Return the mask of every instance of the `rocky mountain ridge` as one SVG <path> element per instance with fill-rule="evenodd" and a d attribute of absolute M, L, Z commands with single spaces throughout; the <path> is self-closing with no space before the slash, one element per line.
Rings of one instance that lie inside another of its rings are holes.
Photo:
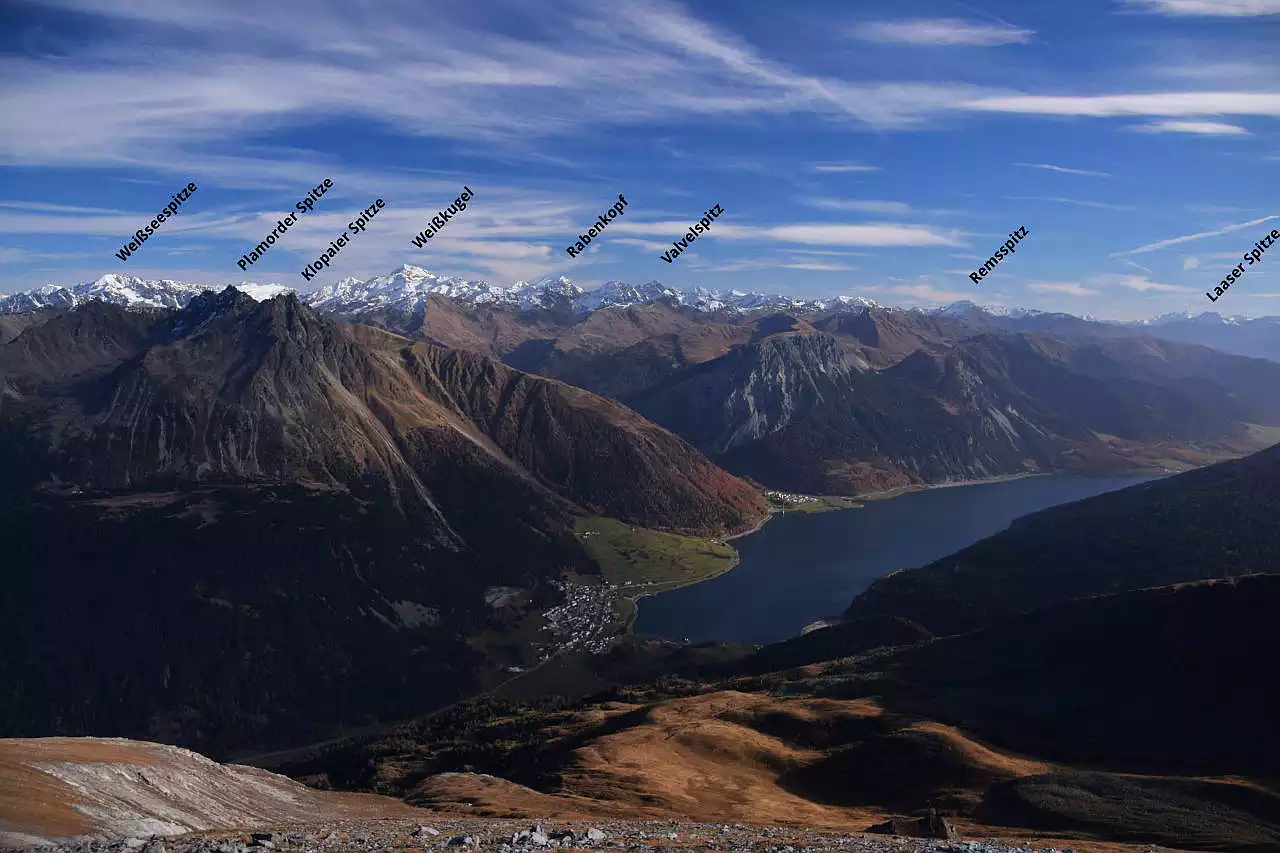
<path fill-rule="evenodd" d="M 1159 341 L 1073 342 L 1032 334 L 988 332 L 937 345 L 928 344 L 928 328 L 911 331 L 911 352 L 878 371 L 859 359 L 851 341 L 872 340 L 881 324 L 891 329 L 892 318 L 871 317 L 871 328 L 828 334 L 806 324 L 744 344 L 717 358 L 677 369 L 622 400 L 686 438 L 725 467 L 774 488 L 813 494 L 853 494 L 911 485 L 1060 470 L 1114 473 L 1195 464 L 1254 450 L 1268 443 L 1249 424 L 1280 427 L 1280 407 L 1272 406 L 1264 389 L 1280 381 L 1280 365 Z"/>

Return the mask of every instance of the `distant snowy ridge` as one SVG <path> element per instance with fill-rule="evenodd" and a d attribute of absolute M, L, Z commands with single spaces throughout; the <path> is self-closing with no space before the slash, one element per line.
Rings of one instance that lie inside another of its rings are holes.
<path fill-rule="evenodd" d="M 845 296 L 815 299 L 734 290 L 716 291 L 700 288 L 682 290 L 653 281 L 638 285 L 612 280 L 589 290 L 563 276 L 501 286 L 484 281 L 437 275 L 420 267 L 405 265 L 390 273 L 367 279 L 348 278 L 300 296 L 304 303 L 324 312 L 351 316 L 377 312 L 413 314 L 424 310 L 432 293 L 470 305 L 512 308 L 520 311 L 567 310 L 583 316 L 604 307 L 623 307 L 663 301 L 700 311 L 737 313 L 762 309 L 803 311 L 858 306 L 881 307 L 869 298 Z M 49 286 L 10 295 L 0 295 L 0 314 L 30 313 L 43 310 L 67 310 L 96 299 L 130 308 L 181 308 L 200 292 L 222 288 L 170 280 L 147 280 L 112 273 L 97 280 L 69 287 Z M 259 301 L 294 290 L 281 284 L 240 283 L 234 286 Z"/>
<path fill-rule="evenodd" d="M 94 281 L 67 287 L 51 285 L 9 295 L 0 294 L 0 314 L 24 314 L 47 310 L 69 310 L 96 300 L 134 309 L 184 307 L 198 294 L 215 288 L 192 283 L 173 280 L 149 280 L 127 275 L 108 274 Z M 235 286 L 253 298 L 260 301 L 290 290 L 282 285 L 243 283 Z"/>
<path fill-rule="evenodd" d="M 510 308 L 522 311 L 543 310 L 568 310 L 581 316 L 606 307 L 624 307 L 663 301 L 707 312 L 723 311 L 740 312 L 766 308 L 778 310 L 818 310 L 846 305 L 878 307 L 876 302 L 860 297 L 841 297 L 813 300 L 779 295 L 733 291 L 713 291 L 700 288 L 682 290 L 653 281 L 638 285 L 610 280 L 595 288 L 587 289 L 563 276 L 515 283 L 509 286 L 494 285 L 482 280 L 467 280 L 450 276 L 440 276 L 420 267 L 404 265 L 391 273 L 366 280 L 348 278 L 302 297 L 304 302 L 320 310 L 332 313 L 351 314 L 379 311 L 412 314 L 423 311 L 430 296 L 434 294 L 472 305 Z"/>
<path fill-rule="evenodd" d="M 299 296 L 303 302 L 323 312 L 351 317 L 380 313 L 411 315 L 424 311 L 433 293 L 472 306 L 489 306 L 525 311 L 548 310 L 567 311 L 583 316 L 600 309 L 664 302 L 702 312 L 734 314 L 761 310 L 805 312 L 852 308 L 886 308 L 869 298 L 847 296 L 811 298 L 735 290 L 683 289 L 652 281 L 637 285 L 612 280 L 590 290 L 563 276 L 516 282 L 508 286 L 435 274 L 418 266 L 404 265 L 394 271 L 364 280 L 351 277 Z M 22 314 L 48 310 L 67 310 L 96 299 L 129 308 L 182 308 L 199 293 L 223 288 L 172 280 L 150 280 L 110 273 L 96 280 L 68 287 L 50 285 L 10 295 L 0 294 L 0 314 Z M 1198 314 L 1168 314 L 1152 319 L 1112 325 L 1155 327 L 1191 323 L 1201 326 L 1233 326 L 1280 323 L 1280 318 L 1223 317 L 1211 311 Z M 1043 316 L 1047 313 L 1029 309 L 982 306 L 966 300 L 942 306 L 907 310 L 958 318 L 987 316 L 1014 319 Z M 282 284 L 238 283 L 233 286 L 259 301 L 295 290 Z"/>

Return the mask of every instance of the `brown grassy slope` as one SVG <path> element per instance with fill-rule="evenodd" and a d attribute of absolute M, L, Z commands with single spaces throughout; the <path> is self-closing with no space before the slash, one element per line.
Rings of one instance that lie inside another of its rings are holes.
<path fill-rule="evenodd" d="M 1280 840 L 1280 827 L 1270 815 L 1280 803 L 1280 797 L 1248 782 L 1087 773 L 1004 750 L 949 725 L 886 712 L 878 701 L 782 697 L 713 689 L 693 696 L 642 703 L 605 703 L 567 712 L 500 716 L 468 731 L 461 753 L 444 756 L 440 740 L 411 747 L 394 736 L 362 755 L 380 790 L 402 794 L 410 803 L 471 816 L 572 818 L 590 816 L 864 829 L 893 815 L 920 814 L 933 805 L 967 838 L 1031 838 L 1044 845 L 1079 847 L 1082 841 L 1103 850 L 1107 841 L 1160 844 L 1181 849 L 1269 849 Z"/>
<path fill-rule="evenodd" d="M 405 334 L 449 347 L 482 353 L 498 359 L 530 342 L 550 340 L 562 333 L 571 319 L 547 314 L 522 315 L 516 312 L 498 308 L 465 305 L 438 294 L 431 294 L 419 325 L 408 326 L 380 323 L 373 317 L 361 318 L 360 322 L 382 325 Z"/>
<path fill-rule="evenodd" d="M 561 354 L 579 351 L 586 353 L 617 351 L 652 338 L 673 336 L 679 340 L 689 362 L 694 363 L 716 357 L 734 345 L 745 341 L 751 333 L 750 327 L 714 321 L 704 315 L 658 303 L 617 308 L 607 308 L 594 312 L 557 338 L 555 349 Z"/>
<path fill-rule="evenodd" d="M 950 320 L 921 314 L 890 311 L 872 308 L 867 310 L 821 312 L 806 318 L 811 326 L 821 332 L 834 336 L 864 359 L 874 369 L 885 369 L 920 349 L 929 354 L 940 354 L 960 339 L 972 334 L 974 330 Z"/>
<path fill-rule="evenodd" d="M 718 821 L 753 812 L 762 821 L 798 820 L 852 826 L 888 814 L 917 814 L 933 804 L 971 835 L 1025 833 L 1208 849 L 1277 849 L 1280 839 L 1274 718 L 1280 713 L 1275 684 L 1257 670 L 1252 651 L 1269 647 L 1270 618 L 1280 604 L 1280 574 L 1074 601 L 981 631 L 713 685 L 674 681 L 615 694 L 626 701 L 553 712 L 492 708 L 471 716 L 460 710 L 443 729 L 426 720 L 334 763 L 338 783 L 446 802 L 461 777 L 432 778 L 441 771 L 467 770 L 498 775 L 547 795 L 570 797 L 578 810 L 585 799 L 622 813 L 677 814 Z M 486 803 L 503 809 L 503 785 L 489 786 Z"/>
<path fill-rule="evenodd" d="M 951 727 L 886 716 L 877 701 L 786 698 L 729 690 L 715 690 L 692 696 L 637 703 L 607 703 L 561 712 L 502 714 L 466 732 L 452 748 L 429 729 L 405 729 L 361 750 L 360 773 L 374 772 L 356 784 L 402 794 L 410 803 L 439 805 L 479 785 L 473 776 L 440 776 L 437 771 L 465 769 L 506 776 L 505 782 L 479 784 L 495 814 L 534 803 L 547 808 L 549 796 L 563 808 L 609 814 L 716 821 L 748 820 L 862 828 L 899 809 L 916 809 L 931 800 L 963 790 L 975 804 L 983 784 L 1052 769 L 1042 762 L 1027 761 L 972 742 Z M 866 773 L 867 763 L 850 763 L 832 785 L 831 769 L 840 763 L 839 749 L 855 743 L 874 754 L 875 773 Z M 950 764 L 921 768 L 920 754 L 955 752 Z M 532 799 L 526 788 L 543 792 Z"/>

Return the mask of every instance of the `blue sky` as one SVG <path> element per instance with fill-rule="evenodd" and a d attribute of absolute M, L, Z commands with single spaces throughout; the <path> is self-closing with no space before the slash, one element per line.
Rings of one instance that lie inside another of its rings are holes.
<path fill-rule="evenodd" d="M 17 0 L 0 10 L 0 291 L 82 281 L 112 272 L 204 282 L 275 281 L 306 290 L 347 276 L 368 277 L 405 264 L 500 283 L 562 273 L 587 284 L 614 279 L 814 295 L 865 295 L 887 303 L 932 304 L 961 299 L 1122 319 L 1186 310 L 1260 315 L 1280 313 L 1280 247 L 1212 307 L 1204 295 L 1280 217 L 1280 0 L 1162 0 L 810 2 L 624 0 L 454 3 L 293 0 L 256 4 L 218 0 Z M 335 188 L 246 274 L 234 263 L 326 176 Z M 298 272 L 379 196 L 388 207 L 310 284 Z M 126 264 L 112 253 L 190 180 L 200 188 Z M 476 199 L 421 251 L 409 242 L 466 184 Z M 714 203 L 725 210 L 706 237 L 669 265 L 659 255 Z M 564 251 L 621 192 L 628 210 L 577 259 Z M 1030 236 L 978 286 L 967 276 L 1021 225 Z"/>

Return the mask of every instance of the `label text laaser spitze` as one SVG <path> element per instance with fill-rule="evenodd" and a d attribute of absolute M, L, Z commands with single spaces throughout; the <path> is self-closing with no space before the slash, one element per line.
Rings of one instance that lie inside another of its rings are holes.
<path fill-rule="evenodd" d="M 320 254 L 317 260 L 307 265 L 301 273 L 304 280 L 309 281 L 323 269 L 327 269 L 340 250 L 344 247 L 357 235 L 366 230 L 368 222 L 381 210 L 386 206 L 383 199 L 379 198 L 351 222 L 341 235 L 331 242 L 329 248 Z"/>
<path fill-rule="evenodd" d="M 121 250 L 115 253 L 122 261 L 126 261 L 159 227 L 166 219 L 176 214 L 179 208 L 198 187 L 193 181 L 176 194 L 171 195 L 171 202 L 145 227 L 135 232 L 134 239 L 122 245 Z"/>
<path fill-rule="evenodd" d="M 1280 239 L 1280 230 L 1273 230 L 1268 234 L 1263 236 L 1260 241 L 1255 242 L 1255 248 L 1244 253 L 1243 258 L 1245 263 L 1237 264 L 1215 288 L 1213 293 L 1205 292 L 1211 302 L 1216 302 L 1229 288 L 1236 281 L 1244 274 L 1246 265 L 1250 266 L 1261 262 L 1264 252 Z"/>
<path fill-rule="evenodd" d="M 301 200 L 294 205 L 298 213 L 292 213 L 277 221 L 276 227 L 249 253 L 244 255 L 236 262 L 242 270 L 246 270 L 248 265 L 255 263 L 278 238 L 282 237 L 285 231 L 299 220 L 302 213 L 308 213 L 313 209 L 315 202 L 333 186 L 332 180 L 327 178 L 314 188 Z"/>

